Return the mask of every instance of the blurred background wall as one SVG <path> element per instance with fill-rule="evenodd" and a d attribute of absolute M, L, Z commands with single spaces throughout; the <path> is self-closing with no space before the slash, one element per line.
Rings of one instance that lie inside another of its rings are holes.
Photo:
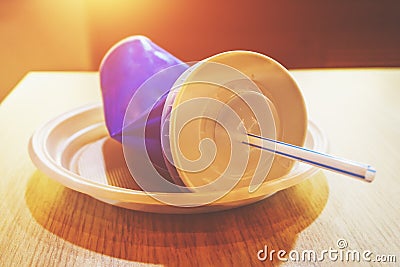
<path fill-rule="evenodd" d="M 89 32 L 87 22 L 87 13 L 83 3 L 75 0 L 71 1 L 37 0 L 0 0 L 0 102 L 7 94 L 26 73 L 31 70 L 89 70 L 94 68 L 93 62 L 91 61 L 90 52 Z"/>
<path fill-rule="evenodd" d="M 263 0 L 229 1 L 147 0 L 1 0 L 0 4 L 0 102 L 22 77 L 30 70 L 97 70 L 103 55 L 114 43 L 130 35 L 143 34 L 184 61 L 198 60 L 226 50 L 239 49 L 254 50 L 271 56 L 290 68 L 349 67 L 369 67 L 400 66 L 400 0 L 302 0 L 287 0 L 275 1 Z"/>

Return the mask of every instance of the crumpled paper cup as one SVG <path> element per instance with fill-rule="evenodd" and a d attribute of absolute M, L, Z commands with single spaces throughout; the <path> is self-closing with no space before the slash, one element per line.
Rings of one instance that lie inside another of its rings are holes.
<path fill-rule="evenodd" d="M 290 171 L 294 161 L 262 154 L 259 149 L 251 150 L 235 137 L 241 122 L 245 127 L 240 131 L 244 137 L 248 132 L 301 146 L 304 142 L 307 128 L 307 116 L 304 101 L 299 88 L 287 70 L 274 60 L 263 55 L 248 51 L 231 51 L 219 54 L 199 62 L 190 67 L 142 36 L 134 36 L 119 42 L 106 54 L 100 69 L 100 74 L 106 124 L 111 137 L 122 143 L 126 162 L 132 175 L 143 190 L 149 192 L 186 192 L 203 188 L 207 191 L 229 191 L 238 183 L 238 187 L 251 185 L 251 191 L 256 190 L 267 177 L 277 179 Z M 208 119 L 203 119 L 181 131 L 176 122 L 186 123 L 188 114 L 194 117 L 203 116 L 212 116 L 218 123 L 208 123 Z M 235 151 L 227 149 L 230 143 L 218 125 L 223 125 L 227 121 L 232 138 L 228 137 L 235 144 Z M 196 159 L 201 145 L 204 149 L 205 163 Z M 219 149 L 203 146 L 202 142 L 207 139 L 213 141 Z M 232 179 L 221 186 L 220 177 Z M 177 106 L 186 106 L 188 110 L 177 112 Z M 231 172 L 225 173 L 225 166 L 233 166 Z M 210 157 L 212 150 L 219 151 L 214 158 Z M 267 131 L 259 132 L 261 125 L 266 126 Z M 240 155 L 232 161 L 227 155 Z M 252 116 L 255 108 L 261 116 Z M 219 185 L 208 188 L 210 181 Z M 201 164 L 193 169 L 189 167 L 198 162 Z M 242 103 L 244 99 L 254 99 L 249 103 Z M 225 89 L 220 90 L 221 86 L 230 87 L 227 93 Z M 226 113 L 226 106 L 235 112 Z M 259 178 L 254 181 L 255 173 L 259 173 Z M 181 152 L 182 147 L 187 153 L 188 157 Z M 194 101 L 200 101 L 197 106 L 193 106 Z M 182 136 L 183 143 L 177 140 Z"/>

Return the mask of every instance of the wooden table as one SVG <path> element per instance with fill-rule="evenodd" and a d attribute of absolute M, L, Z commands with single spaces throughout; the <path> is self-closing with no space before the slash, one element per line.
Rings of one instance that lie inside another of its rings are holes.
<path fill-rule="evenodd" d="M 192 215 L 166 215 L 137 212 L 112 206 L 66 188 L 38 171 L 29 159 L 27 148 L 29 138 L 38 125 L 61 113 L 82 105 L 101 101 L 97 73 L 67 72 L 30 72 L 0 105 L 1 144 L 0 157 L 0 266 L 56 265 L 101 266 L 120 266 L 140 264 L 151 264 L 172 266 L 207 265 L 245 266 L 250 264 L 263 266 L 283 264 L 298 266 L 312 264 L 308 262 L 281 262 L 275 257 L 273 261 L 259 261 L 256 253 L 267 245 L 269 250 L 298 250 L 313 249 L 317 251 L 338 249 L 337 241 L 342 238 L 347 241 L 348 249 L 361 251 L 369 250 L 373 253 L 371 258 L 379 254 L 396 256 L 399 265 L 400 256 L 400 69 L 341 69 L 337 70 L 298 70 L 292 72 L 304 92 L 310 117 L 329 135 L 331 153 L 374 165 L 378 171 L 376 180 L 369 184 L 328 172 L 320 172 L 301 184 L 280 192 L 265 200 L 249 206 L 217 213 Z M 326 258 L 324 262 L 312 263 L 319 266 L 331 266 L 333 262 Z"/>

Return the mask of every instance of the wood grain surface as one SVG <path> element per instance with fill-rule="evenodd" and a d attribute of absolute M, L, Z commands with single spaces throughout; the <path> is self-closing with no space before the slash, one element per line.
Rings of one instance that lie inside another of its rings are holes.
<path fill-rule="evenodd" d="M 323 266 L 342 265 L 347 262 L 334 262 L 327 259 L 322 262 L 281 262 L 275 257 L 273 261 L 258 261 L 257 252 L 267 246 L 269 250 L 301 251 L 307 249 L 318 251 L 333 249 L 338 249 L 337 240 L 345 238 L 349 249 L 361 251 L 370 250 L 375 255 L 396 255 L 398 265 L 400 261 L 400 189 L 399 185 L 400 161 L 400 69 L 355 69 L 317 70 L 292 71 L 304 93 L 310 117 L 324 130 L 330 140 L 330 153 L 374 165 L 378 171 L 375 182 L 368 184 L 324 171 L 293 187 L 280 192 L 256 204 L 223 212 L 191 215 L 166 215 L 138 212 L 112 206 L 62 186 L 37 170 L 28 156 L 27 147 L 30 136 L 39 125 L 59 114 L 79 106 L 101 101 L 97 73 L 63 72 L 31 72 L 23 79 L 0 106 L 0 208 L 0 266 L 131 266 L 152 265 L 175 266 L 273 266 L 277 265 L 298 266 Z M 379 262 L 361 262 L 363 266 L 380 266 Z M 387 263 L 383 266 L 395 266 L 397 263 Z"/>

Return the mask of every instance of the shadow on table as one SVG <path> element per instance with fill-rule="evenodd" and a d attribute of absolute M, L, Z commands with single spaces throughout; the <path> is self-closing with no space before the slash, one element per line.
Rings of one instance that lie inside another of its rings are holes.
<path fill-rule="evenodd" d="M 329 193 L 325 175 L 320 172 L 300 184 L 280 192 L 256 204 L 221 212 L 204 214 L 179 215 L 152 214 L 115 207 L 64 187 L 60 184 L 48 178 L 40 172 L 36 172 L 30 179 L 27 185 L 25 196 L 26 203 L 36 221 L 46 229 L 67 241 L 92 251 L 114 257 L 132 261 L 171 265 L 195 263 L 199 265 L 221 264 L 226 265 L 244 265 L 261 263 L 257 258 L 257 252 L 267 244 L 269 250 L 285 250 L 289 252 L 293 247 L 298 234 L 316 219 L 326 204 Z M 273 263 L 278 263 L 276 257 Z"/>

